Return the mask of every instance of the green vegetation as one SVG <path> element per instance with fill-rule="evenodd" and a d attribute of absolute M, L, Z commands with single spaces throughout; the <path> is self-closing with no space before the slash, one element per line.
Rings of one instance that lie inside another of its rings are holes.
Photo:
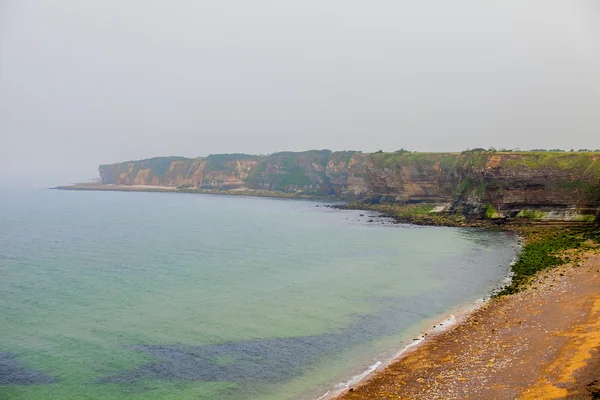
<path fill-rule="evenodd" d="M 257 165 L 257 166 L 250 170 L 246 179 L 246 184 L 251 188 L 259 188 L 262 175 L 265 173 L 267 166 L 266 160 L 261 160 Z"/>
<path fill-rule="evenodd" d="M 331 150 L 308 150 L 310 151 L 298 152 L 282 152 L 274 153 L 268 156 L 267 155 L 269 163 L 276 161 L 289 167 L 297 165 L 302 162 L 309 161 L 325 166 L 327 163 L 332 152 Z"/>
<path fill-rule="evenodd" d="M 306 185 L 310 185 L 311 181 L 310 177 L 306 175 L 305 170 L 298 166 L 289 166 L 288 170 L 278 176 L 278 181 L 276 187 L 285 190 L 291 187 L 301 187 Z"/>
<path fill-rule="evenodd" d="M 600 241 L 600 230 L 596 227 L 579 227 L 577 228 L 524 228 L 520 231 L 526 238 L 527 242 L 522 251 L 517 261 L 511 268 L 513 275 L 511 284 L 502 290 L 499 295 L 511 294 L 519 291 L 530 281 L 531 277 L 540 271 L 571 262 L 577 264 L 579 260 L 578 253 L 596 246 Z"/>
<path fill-rule="evenodd" d="M 517 218 L 522 218 L 532 220 L 537 220 L 542 219 L 545 215 L 545 213 L 541 211 L 537 210 L 529 209 L 524 209 L 517 214 Z"/>
<path fill-rule="evenodd" d="M 170 156 L 166 157 L 157 157 L 134 161 L 130 161 L 107 165 L 100 165 L 99 170 L 103 172 L 108 181 L 107 183 L 119 183 L 120 174 L 126 172 L 129 181 L 133 181 L 141 169 L 149 169 L 149 177 L 157 176 L 160 178 L 165 178 L 169 172 L 170 166 L 173 161 L 186 160 L 192 160 L 184 157 L 174 156 Z"/>
<path fill-rule="evenodd" d="M 205 158 L 204 174 L 214 171 L 232 175 L 239 174 L 250 189 L 290 192 L 301 190 L 310 194 L 327 196 L 343 192 L 349 175 L 355 178 L 363 178 L 364 182 L 353 181 L 353 185 L 365 185 L 363 191 L 384 194 L 392 192 L 396 195 L 406 182 L 410 188 L 420 185 L 427 188 L 428 195 L 440 194 L 440 200 L 453 198 L 466 204 L 501 202 L 505 191 L 535 188 L 559 192 L 557 197 L 560 202 L 581 205 L 600 205 L 600 154 L 584 151 L 563 152 L 551 151 L 515 151 L 505 152 L 494 149 L 477 148 L 459 153 L 436 153 L 414 152 L 402 148 L 394 152 L 378 152 L 371 154 L 359 155 L 354 151 L 313 150 L 302 152 L 281 152 L 263 156 L 254 156 L 246 154 L 223 154 L 211 155 Z M 193 176 L 202 160 L 177 157 L 160 157 L 100 167 L 104 183 L 131 184 L 142 169 L 150 169 L 147 176 L 142 175 L 138 181 L 161 185 L 172 185 L 185 181 L 196 183 L 200 175 Z M 253 160 L 258 163 L 248 171 L 237 171 L 236 160 Z M 519 216 L 525 219 L 540 219 L 535 213 L 527 212 Z M 494 219 L 494 211 L 485 209 L 479 216 Z M 176 168 L 169 171 L 174 160 L 182 160 Z M 349 169 L 348 164 L 353 156 L 357 162 Z M 480 206 L 471 208 L 477 212 L 481 210 Z M 332 164 L 337 167 L 327 171 Z"/>
<path fill-rule="evenodd" d="M 376 166 L 383 168 L 395 169 L 404 166 L 413 166 L 417 165 L 432 166 L 439 163 L 440 167 L 446 169 L 450 169 L 455 165 L 458 153 L 433 153 L 411 152 L 402 149 L 393 153 L 376 152 L 370 155 L 371 159 Z"/>
<path fill-rule="evenodd" d="M 307 194 L 323 196 L 329 194 L 328 178 L 324 172 L 331 158 L 347 163 L 355 152 L 339 152 L 333 153 L 329 150 L 312 150 L 304 152 L 280 152 L 269 155 L 251 171 L 246 179 L 248 186 L 254 189 L 267 188 L 271 191 L 290 191 L 305 190 L 308 186 L 312 187 Z"/>
<path fill-rule="evenodd" d="M 497 159 L 501 166 L 508 168 L 514 168 L 519 167 L 537 170 L 542 168 L 566 170 L 575 172 L 585 176 L 600 178 L 600 161 L 597 153 L 584 150 L 576 152 L 568 152 L 552 150 L 548 151 L 536 149 L 528 152 L 504 151 L 497 151 L 493 149 L 488 150 L 484 149 L 475 149 L 462 152 L 457 158 L 457 167 L 465 169 L 474 168 L 485 168 L 493 155 L 505 155 L 505 157 Z"/>
<path fill-rule="evenodd" d="M 531 152 L 567 152 L 567 150 L 561 149 L 532 149 L 528 151 Z M 595 150 L 589 149 L 578 149 L 580 150 L 571 149 L 570 152 L 600 152 L 600 149 L 593 149 Z"/>
<path fill-rule="evenodd" d="M 565 150 L 561 149 L 531 149 L 530 152 L 565 152 Z"/>
<path fill-rule="evenodd" d="M 482 150 L 477 149 L 463 152 L 457 157 L 457 167 L 462 169 L 479 168 L 484 168 L 487 164 L 491 156 L 497 153 L 494 149 L 494 151 Z"/>
<path fill-rule="evenodd" d="M 332 161 L 336 164 L 342 163 L 342 162 L 347 164 L 350 160 L 357 152 L 355 151 L 339 151 L 331 153 L 328 161 Z"/>
<path fill-rule="evenodd" d="M 260 156 L 256 156 L 240 153 L 234 153 L 230 154 L 226 154 L 210 155 L 203 160 L 207 161 L 203 171 L 206 173 L 213 171 L 232 172 L 236 171 L 236 165 L 235 161 L 240 160 L 256 160 L 260 159 Z"/>
<path fill-rule="evenodd" d="M 371 202 L 359 202 L 335 206 L 335 208 L 344 209 L 367 210 L 376 211 L 381 213 L 386 216 L 393 218 L 398 222 L 403 223 L 409 223 L 419 225 L 446 226 L 465 226 L 466 222 L 465 217 L 461 215 L 442 212 L 438 213 L 433 211 L 436 205 L 430 204 L 395 204 L 384 201 L 379 203 Z"/>
<path fill-rule="evenodd" d="M 518 157 L 512 157 L 505 162 L 505 167 L 521 167 L 533 169 L 538 169 L 542 168 L 567 170 L 579 173 L 583 175 L 596 178 L 600 178 L 600 163 L 595 154 L 586 152 L 569 153 L 537 152 L 531 152 L 527 153 L 523 153 Z"/>
<path fill-rule="evenodd" d="M 216 162 L 214 163 L 222 162 L 226 162 L 238 160 L 242 159 L 245 160 L 253 160 L 259 158 L 260 156 L 246 154 L 244 153 L 226 153 L 222 154 L 212 154 L 204 159 L 208 162 Z"/>
<path fill-rule="evenodd" d="M 500 218 L 501 216 L 497 209 L 491 204 L 488 204 L 485 208 L 485 218 L 488 219 L 493 219 Z"/>
<path fill-rule="evenodd" d="M 165 176 L 169 171 L 172 160 L 173 161 L 183 160 L 183 157 L 157 157 L 144 160 L 141 163 L 140 168 L 149 168 L 152 176 Z"/>
<path fill-rule="evenodd" d="M 587 215 L 580 215 L 576 217 L 575 217 L 574 221 L 578 222 L 582 222 L 591 223 L 595 221 L 597 216 L 589 214 Z"/>
<path fill-rule="evenodd" d="M 484 180 L 480 177 L 476 177 L 472 178 L 471 177 L 467 177 L 458 184 L 455 189 L 455 195 L 463 198 L 469 195 L 472 195 L 478 198 L 482 198 L 484 195 L 488 186 Z"/>

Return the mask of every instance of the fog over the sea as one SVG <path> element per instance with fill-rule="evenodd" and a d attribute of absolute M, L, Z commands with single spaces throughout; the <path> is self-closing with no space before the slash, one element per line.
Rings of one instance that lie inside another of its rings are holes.
<path fill-rule="evenodd" d="M 212 153 L 237 152 L 264 154 L 280 150 L 351 149 L 366 151 L 408 149 L 427 151 L 456 151 L 474 147 L 543 148 L 600 148 L 600 2 L 596 0 L 427 0 L 419 1 L 309 0 L 293 1 L 233 0 L 211 1 L 194 0 L 160 1 L 0 0 L 0 180 L 60 184 L 95 178 L 98 164 L 163 155 L 204 156 Z"/>

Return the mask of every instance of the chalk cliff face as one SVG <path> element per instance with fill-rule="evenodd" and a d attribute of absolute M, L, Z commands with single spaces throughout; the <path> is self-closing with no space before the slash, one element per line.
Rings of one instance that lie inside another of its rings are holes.
<path fill-rule="evenodd" d="M 352 151 L 338 152 L 318 151 L 276 153 L 265 156 L 238 154 L 213 155 L 203 158 L 164 157 L 100 166 L 100 174 L 103 184 L 167 186 L 185 189 L 256 190 L 327 196 L 343 199 L 360 199 L 371 201 L 421 202 L 448 204 L 450 209 L 468 214 L 501 217 L 536 212 L 558 219 L 593 218 L 600 205 L 600 153 L 500 152 L 475 151 L 459 153 L 415 153 L 405 152 L 368 154 Z"/>

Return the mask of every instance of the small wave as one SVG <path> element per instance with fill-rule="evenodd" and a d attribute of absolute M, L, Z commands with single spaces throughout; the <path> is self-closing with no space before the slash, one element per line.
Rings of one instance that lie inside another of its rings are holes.
<path fill-rule="evenodd" d="M 397 359 L 410 349 L 419 345 L 425 340 L 425 336 L 421 336 L 410 343 L 397 353 L 387 362 L 384 365 L 382 361 L 377 361 L 361 373 L 354 376 L 347 381 L 336 384 L 333 389 L 328 391 L 324 394 L 315 400 L 323 400 L 332 398 L 350 387 L 359 383 L 365 378 L 373 373 L 381 366 L 387 366 Z M 448 329 L 458 323 L 457 318 L 452 313 L 448 318 L 444 319 L 435 325 L 436 326 L 429 331 L 438 333 Z"/>
<path fill-rule="evenodd" d="M 322 400 L 327 398 L 327 397 L 331 392 L 332 391 L 327 391 L 325 394 L 316 399 L 317 400 Z"/>
<path fill-rule="evenodd" d="M 377 361 L 377 362 L 368 367 L 366 370 L 361 373 L 354 376 L 346 382 L 342 382 L 335 385 L 333 390 L 329 390 L 324 394 L 315 400 L 323 400 L 335 394 L 338 394 L 347 389 L 351 386 L 357 384 L 372 373 L 377 370 L 382 363 L 381 361 Z"/>
<path fill-rule="evenodd" d="M 377 362 L 370 366 L 364 371 L 360 374 L 356 375 L 349 380 L 345 382 L 341 383 L 337 385 L 336 386 L 337 389 L 346 389 L 350 387 L 352 385 L 354 385 L 358 383 L 367 376 L 371 374 L 373 372 L 382 364 L 381 361 L 377 361 Z"/>

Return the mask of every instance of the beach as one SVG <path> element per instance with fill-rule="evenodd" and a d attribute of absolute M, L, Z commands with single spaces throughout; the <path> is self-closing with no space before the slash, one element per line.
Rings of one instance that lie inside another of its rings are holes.
<path fill-rule="evenodd" d="M 365 399 L 563 399 L 591 399 L 600 396 L 598 385 L 600 358 L 598 351 L 600 343 L 600 251 L 589 250 L 579 256 L 580 261 L 540 272 L 526 289 L 516 294 L 493 298 L 450 330 L 433 335 L 387 367 L 359 385 L 350 388 L 337 398 L 342 400 Z"/>

